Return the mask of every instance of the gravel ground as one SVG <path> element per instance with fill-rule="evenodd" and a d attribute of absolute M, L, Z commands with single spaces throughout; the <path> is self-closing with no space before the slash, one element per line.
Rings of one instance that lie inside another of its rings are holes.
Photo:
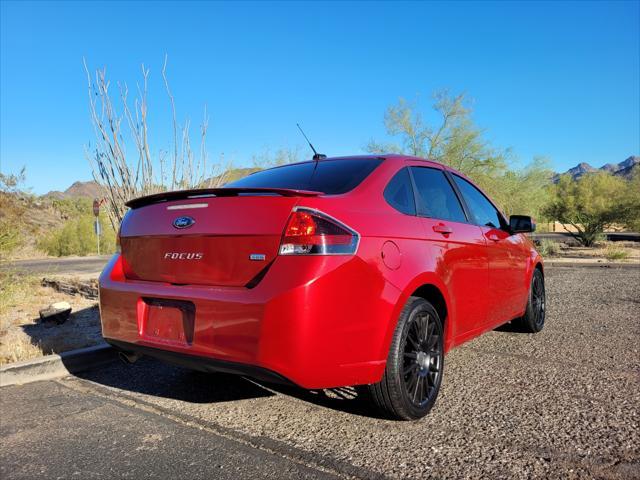
<path fill-rule="evenodd" d="M 305 392 L 293 389 L 266 387 L 238 377 L 197 373 L 143 359 L 133 367 L 117 364 L 81 379 L 72 377 L 60 381 L 66 387 L 99 395 L 173 419 L 173 421 L 229 435 L 257 447 L 299 458 L 305 463 L 319 465 L 342 474 L 369 478 L 379 475 L 398 478 L 640 478 L 640 268 L 552 268 L 547 271 L 548 313 L 546 328 L 537 336 L 496 330 L 452 351 L 446 358 L 444 382 L 438 402 L 429 416 L 418 422 L 396 422 L 377 418 L 366 402 L 351 389 L 323 392 Z"/>

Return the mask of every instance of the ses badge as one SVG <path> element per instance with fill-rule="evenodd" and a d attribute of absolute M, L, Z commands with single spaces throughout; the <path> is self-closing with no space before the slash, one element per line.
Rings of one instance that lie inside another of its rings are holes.
<path fill-rule="evenodd" d="M 191 227 L 195 222 L 195 221 L 192 217 L 186 216 L 182 216 L 177 218 L 173 221 L 173 226 L 178 229 L 185 229 Z"/>

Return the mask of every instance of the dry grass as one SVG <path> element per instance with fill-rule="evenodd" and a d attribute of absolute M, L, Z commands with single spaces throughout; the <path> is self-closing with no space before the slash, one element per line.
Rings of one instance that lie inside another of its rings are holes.
<path fill-rule="evenodd" d="M 555 256 L 559 254 L 560 250 L 560 244 L 552 240 L 548 239 L 542 239 L 539 244 L 537 248 L 538 252 L 544 257 Z"/>
<path fill-rule="evenodd" d="M 601 262 L 640 263 L 640 243 L 636 242 L 613 242 L 603 241 L 592 247 L 575 246 L 563 244 L 558 244 L 559 248 L 551 254 L 554 262 L 563 261 L 578 263 Z M 545 257 L 545 252 L 539 252 Z"/>
<path fill-rule="evenodd" d="M 41 286 L 39 278 L 20 275 L 14 272 L 2 271 L 0 275 L 0 365 L 29 359 L 52 353 L 58 353 L 97 344 L 102 341 L 97 305 L 95 300 L 88 300 L 79 296 L 72 296 L 57 292 L 50 288 Z M 39 310 L 56 301 L 68 301 L 73 309 L 70 317 L 64 324 L 60 325 L 39 322 Z"/>
<path fill-rule="evenodd" d="M 605 256 L 608 260 L 612 261 L 625 260 L 631 256 L 631 252 L 627 249 L 613 243 L 609 243 L 605 248 Z"/>

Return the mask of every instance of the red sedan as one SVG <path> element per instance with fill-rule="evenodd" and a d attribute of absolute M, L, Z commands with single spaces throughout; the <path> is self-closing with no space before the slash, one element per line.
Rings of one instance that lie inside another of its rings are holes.
<path fill-rule="evenodd" d="M 257 172 L 222 188 L 163 193 L 132 200 L 119 232 L 121 253 L 114 256 L 100 277 L 100 299 L 103 336 L 131 362 L 144 354 L 200 370 L 231 372 L 269 381 L 289 382 L 308 389 L 368 384 L 374 400 L 389 416 L 404 419 L 422 418 L 433 406 L 441 384 L 446 351 L 506 322 L 515 321 L 522 331 L 537 332 L 543 328 L 545 316 L 545 292 L 542 260 L 525 234 L 536 229 L 530 217 L 513 215 L 508 221 L 490 199 L 464 175 L 440 164 L 413 157 L 388 155 L 321 159 L 288 165 Z"/>

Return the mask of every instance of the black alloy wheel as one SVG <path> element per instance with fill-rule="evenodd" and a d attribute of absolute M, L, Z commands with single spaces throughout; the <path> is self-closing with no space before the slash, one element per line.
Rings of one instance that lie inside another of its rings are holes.
<path fill-rule="evenodd" d="M 444 333 L 442 321 L 438 313 L 431 303 L 421 297 L 410 297 L 400 315 L 393 336 L 384 374 L 381 381 L 369 386 L 370 393 L 377 406 L 389 417 L 405 420 L 414 420 L 425 416 L 431 409 L 435 403 L 441 384 L 444 366 Z"/>

